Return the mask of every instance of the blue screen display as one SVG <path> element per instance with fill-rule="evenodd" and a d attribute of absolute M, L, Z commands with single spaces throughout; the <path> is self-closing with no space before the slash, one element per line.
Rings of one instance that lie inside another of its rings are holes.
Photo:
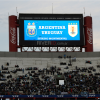
<path fill-rule="evenodd" d="M 69 40 L 73 41 L 77 40 L 75 41 L 80 41 L 80 27 L 79 20 L 24 20 L 24 40 L 33 41 L 31 40 L 36 41 L 34 40 L 38 41 L 40 40 L 44 41 L 48 40 L 53 41 L 51 40 L 55 41 L 53 40 L 58 41 L 56 40 L 61 41 L 65 41 Z"/>

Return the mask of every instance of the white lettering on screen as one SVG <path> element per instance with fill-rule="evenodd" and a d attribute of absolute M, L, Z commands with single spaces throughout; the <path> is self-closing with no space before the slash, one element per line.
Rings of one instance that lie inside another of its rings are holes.
<path fill-rule="evenodd" d="M 65 26 L 39 26 L 38 30 L 39 29 L 66 29 Z"/>
<path fill-rule="evenodd" d="M 42 31 L 42 34 L 62 34 L 63 31 Z"/>

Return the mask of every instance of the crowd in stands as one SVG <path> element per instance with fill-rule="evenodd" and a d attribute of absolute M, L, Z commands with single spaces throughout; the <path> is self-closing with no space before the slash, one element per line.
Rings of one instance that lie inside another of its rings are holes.
<path fill-rule="evenodd" d="M 93 74 L 92 75 L 92 71 L 95 72 L 96 72 L 96 70 L 93 66 L 88 68 L 80 68 L 76 66 L 75 69 L 76 70 L 68 71 L 67 71 L 63 73 L 60 72 L 61 70 L 62 69 L 55 66 L 50 67 L 50 69 L 47 68 L 39 69 L 36 67 L 31 67 L 24 69 L 21 68 L 17 65 L 14 66 L 19 68 L 18 69 L 11 71 L 12 72 L 8 71 L 8 67 L 6 69 L 2 64 L 2 70 L 6 70 L 6 73 L 7 73 L 11 74 L 6 77 L 5 76 L 3 72 L 5 71 L 0 71 L 0 81 L 4 81 L 4 79 L 6 80 L 6 78 L 11 80 L 6 81 L 7 82 L 0 83 L 0 94 L 3 95 L 11 95 L 15 94 L 19 95 L 22 91 L 22 94 L 34 95 L 59 95 L 63 92 L 66 92 L 66 94 L 81 94 L 81 92 L 86 92 L 96 94 L 100 94 L 100 78 L 99 73 Z M 65 81 L 64 85 L 58 85 L 56 80 L 54 76 L 55 75 L 64 75 Z M 12 78 L 12 77 L 11 73 L 17 73 L 17 71 L 22 71 L 23 73 L 23 75 L 21 76 L 15 77 L 17 78 Z M 85 74 L 80 74 L 80 72 L 84 72 L 89 73 L 89 76 Z M 28 70 L 28 73 L 26 74 L 24 74 L 24 70 Z M 69 66 L 65 66 L 67 67 L 65 69 L 69 70 Z M 7 63 L 7 67 L 8 65 L 9 66 L 9 63 Z M 100 65 L 96 66 L 99 67 L 99 66 Z M 15 92 L 16 90 L 16 94 Z M 37 71 L 39 72 L 36 72 Z"/>

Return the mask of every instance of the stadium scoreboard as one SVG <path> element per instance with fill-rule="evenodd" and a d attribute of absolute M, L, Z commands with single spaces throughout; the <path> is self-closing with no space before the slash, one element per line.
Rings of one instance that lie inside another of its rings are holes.
<path fill-rule="evenodd" d="M 40 46 L 47 46 L 51 47 L 56 46 L 54 47 L 62 46 L 60 47 L 67 46 L 72 46 L 70 47 L 78 46 L 82 46 L 84 45 L 84 41 L 83 26 L 83 15 L 81 14 L 19 14 L 19 45 L 22 46 L 33 46 L 31 47 Z"/>

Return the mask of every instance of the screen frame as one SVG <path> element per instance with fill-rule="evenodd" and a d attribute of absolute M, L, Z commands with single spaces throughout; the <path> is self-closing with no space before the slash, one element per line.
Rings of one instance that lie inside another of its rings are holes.
<path fill-rule="evenodd" d="M 19 45 L 21 46 L 28 47 L 26 46 L 35 47 L 41 47 L 39 46 L 43 47 L 45 46 L 46 47 L 66 47 L 64 46 L 71 47 L 75 47 L 84 46 L 85 43 L 84 42 L 83 26 L 83 15 L 81 14 L 19 14 Z M 36 41 L 24 40 L 24 20 L 74 20 L 72 21 L 77 20 L 79 20 L 80 26 L 79 24 L 80 30 L 80 40 L 69 40 L 65 41 L 67 40 L 63 41 L 65 40 L 61 41 L 60 39 L 60 41 L 56 40 L 38 40 Z M 40 43 L 38 46 L 38 43 L 36 42 L 40 41 Z M 53 44 L 54 41 L 56 44 Z M 52 19 L 55 18 L 57 19 Z M 46 19 L 47 18 L 49 19 Z M 68 19 L 65 19 L 66 18 Z M 61 43 L 63 44 L 60 44 Z"/>

